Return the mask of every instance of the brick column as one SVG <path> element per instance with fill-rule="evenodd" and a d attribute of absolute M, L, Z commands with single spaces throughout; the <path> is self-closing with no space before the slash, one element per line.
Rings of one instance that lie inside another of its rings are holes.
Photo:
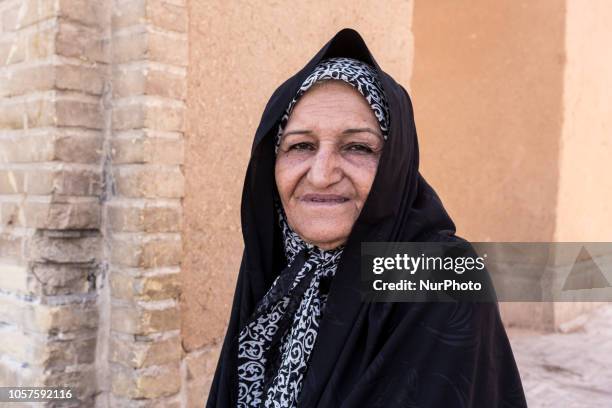
<path fill-rule="evenodd" d="M 105 71 L 108 63 L 105 19 L 107 14 L 104 1 L 90 2 L 74 0 L 6 0 L 0 2 L 0 384 L 14 386 L 71 385 L 80 401 L 75 406 L 93 406 L 96 390 L 95 355 L 98 323 L 97 288 L 105 269 L 102 246 L 100 199 L 103 189 L 102 181 Z"/>
<path fill-rule="evenodd" d="M 182 354 L 179 311 L 182 201 L 184 186 L 182 170 L 187 53 L 187 14 L 182 0 L 0 0 L 0 336 L 0 385 L 68 385 L 74 387 L 80 401 L 74 406 L 185 406 L 181 382 L 188 377 L 188 367 L 181 368 Z"/>
<path fill-rule="evenodd" d="M 182 251 L 181 230 L 182 204 L 184 185 L 182 169 L 187 57 L 187 17 L 184 2 L 175 0 L 115 0 L 112 12 L 112 128 L 109 141 L 112 164 L 109 176 L 112 188 L 104 205 L 108 239 L 110 289 L 110 332 L 108 356 L 111 379 L 109 405 L 113 407 L 155 406 L 178 407 L 181 403 L 181 348 L 179 302 L 179 275 Z"/>

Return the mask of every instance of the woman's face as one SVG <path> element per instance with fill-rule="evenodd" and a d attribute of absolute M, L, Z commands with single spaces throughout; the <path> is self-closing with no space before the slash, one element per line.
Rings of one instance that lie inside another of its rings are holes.
<path fill-rule="evenodd" d="M 276 183 L 289 225 L 304 240 L 326 250 L 335 248 L 345 243 L 370 191 L 383 146 L 383 139 L 377 119 L 364 97 L 350 85 L 340 81 L 333 80 L 317 83 L 299 99 L 284 130 L 276 159 L 275 172 Z"/>

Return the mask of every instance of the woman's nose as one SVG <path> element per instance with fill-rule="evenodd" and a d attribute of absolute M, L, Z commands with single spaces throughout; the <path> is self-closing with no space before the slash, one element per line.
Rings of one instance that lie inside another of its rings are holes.
<path fill-rule="evenodd" d="M 312 159 L 311 165 L 308 172 L 307 177 L 313 187 L 321 188 L 325 188 L 340 181 L 342 177 L 342 171 L 340 168 L 340 159 L 337 153 L 331 149 L 320 147 Z"/>

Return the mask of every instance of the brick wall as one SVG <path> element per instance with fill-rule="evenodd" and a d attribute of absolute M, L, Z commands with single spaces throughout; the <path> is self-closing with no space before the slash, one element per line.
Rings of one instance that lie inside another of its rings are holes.
<path fill-rule="evenodd" d="M 0 385 L 29 386 L 69 384 L 74 387 L 82 405 L 93 405 L 96 393 L 96 347 L 99 321 L 98 286 L 105 272 L 100 198 L 103 191 L 103 162 L 105 70 L 108 56 L 103 19 L 94 18 L 93 8 L 98 16 L 104 15 L 104 2 L 7 0 L 0 2 L 0 315 Z"/>
<path fill-rule="evenodd" d="M 110 406 L 138 406 L 134 400 L 140 400 L 147 406 L 155 399 L 162 407 L 180 406 L 182 348 L 180 339 L 179 276 L 182 246 L 181 237 L 182 198 L 184 187 L 182 171 L 187 52 L 187 19 L 185 6 L 181 1 L 139 0 L 116 0 L 112 13 L 112 134 L 109 141 L 113 168 L 109 173 L 114 188 L 105 206 L 108 231 L 110 286 L 110 334 L 109 338 Z"/>
<path fill-rule="evenodd" d="M 69 385 L 75 387 L 80 406 L 193 406 L 186 395 L 192 374 L 180 342 L 180 285 L 182 202 L 184 187 L 182 167 L 187 58 L 187 15 L 184 0 L 4 0 L 0 4 L 0 288 L 0 385 Z"/>

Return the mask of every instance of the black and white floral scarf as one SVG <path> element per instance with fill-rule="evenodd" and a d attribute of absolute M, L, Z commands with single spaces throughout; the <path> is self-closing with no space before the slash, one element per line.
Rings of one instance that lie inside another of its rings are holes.
<path fill-rule="evenodd" d="M 330 285 L 342 255 L 343 247 L 325 251 L 304 241 L 288 225 L 282 206 L 277 200 L 275 204 L 280 229 L 284 238 L 284 249 L 288 265 L 275 280 L 269 290 L 256 307 L 250 321 L 240 333 L 238 352 L 238 407 L 243 408 L 261 407 L 286 408 L 296 407 L 303 380 L 316 339 L 320 322 L 325 306 Z M 388 105 L 375 70 L 363 62 L 349 58 L 331 58 L 322 61 L 305 80 L 281 119 L 276 137 L 275 151 L 277 151 L 284 128 L 298 99 L 316 82 L 326 80 L 342 80 L 356 88 L 366 99 L 377 117 L 384 139 L 387 139 L 389 124 Z"/>

